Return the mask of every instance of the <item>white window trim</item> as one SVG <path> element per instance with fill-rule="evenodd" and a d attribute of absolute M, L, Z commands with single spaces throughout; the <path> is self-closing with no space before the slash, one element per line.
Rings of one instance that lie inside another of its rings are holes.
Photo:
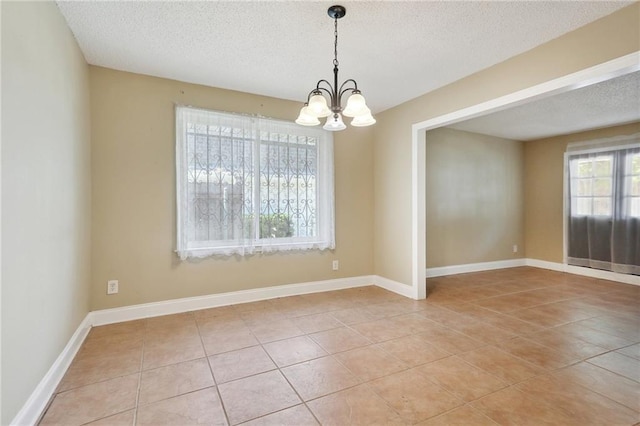
<path fill-rule="evenodd" d="M 215 111 L 180 105 L 175 105 L 176 139 L 176 252 L 181 259 L 215 256 L 247 255 L 255 253 L 296 250 L 308 250 L 313 249 L 322 250 L 335 248 L 335 225 L 333 147 L 333 133 L 321 129 L 301 127 L 291 122 L 261 117 Z M 184 191 L 187 163 L 185 141 L 185 121 L 180 119 L 180 115 L 189 110 L 270 121 L 299 130 L 301 134 L 317 136 L 320 142 L 318 149 L 318 171 L 317 187 L 318 195 L 316 199 L 319 206 L 316 213 L 318 222 L 318 235 L 314 237 L 300 237 L 263 239 L 257 238 L 244 240 L 249 244 L 237 244 L 238 240 L 223 240 L 190 244 L 185 235 L 184 208 L 186 204 L 186 191 Z"/>

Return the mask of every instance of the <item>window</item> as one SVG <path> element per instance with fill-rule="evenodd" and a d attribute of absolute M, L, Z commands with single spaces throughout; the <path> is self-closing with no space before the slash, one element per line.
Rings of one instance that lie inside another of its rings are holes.
<path fill-rule="evenodd" d="M 600 155 L 595 157 L 588 156 L 584 158 L 579 157 L 571 160 L 570 164 L 571 186 L 572 199 L 571 200 L 571 214 L 575 216 L 611 216 L 612 212 L 613 180 L 613 155 Z"/>
<path fill-rule="evenodd" d="M 588 144 L 569 144 L 567 154 L 568 176 L 567 229 L 567 264 L 583 266 L 623 273 L 640 275 L 640 147 L 638 134 L 606 140 L 593 141 Z"/>
<path fill-rule="evenodd" d="M 176 107 L 177 208 L 177 252 L 181 259 L 214 255 L 252 254 L 256 251 L 271 251 L 301 249 L 330 249 L 335 248 L 333 194 L 333 143 L 331 133 L 321 129 L 302 127 L 290 122 L 184 107 Z"/>

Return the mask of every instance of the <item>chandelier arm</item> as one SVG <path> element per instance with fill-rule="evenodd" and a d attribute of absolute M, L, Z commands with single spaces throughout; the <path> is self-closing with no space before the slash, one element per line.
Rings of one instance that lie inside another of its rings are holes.
<path fill-rule="evenodd" d="M 329 95 L 331 103 L 333 106 L 334 98 L 334 94 L 332 90 L 331 91 L 323 87 L 318 86 L 315 91 L 315 92 L 322 91 L 326 92 Z"/>
<path fill-rule="evenodd" d="M 329 88 L 332 93 L 334 90 L 334 89 L 330 82 L 324 79 L 320 80 L 319 80 L 316 87 L 316 90 L 318 90 L 322 89 L 321 84 L 321 83 L 325 83 Z"/>
<path fill-rule="evenodd" d="M 340 87 L 339 91 L 340 93 L 341 94 L 348 90 L 358 90 L 357 82 L 353 79 L 347 79 L 349 80 L 345 80 Z M 343 90 L 344 86 L 349 82 L 353 83 L 354 87 L 352 88 L 347 88 Z"/>

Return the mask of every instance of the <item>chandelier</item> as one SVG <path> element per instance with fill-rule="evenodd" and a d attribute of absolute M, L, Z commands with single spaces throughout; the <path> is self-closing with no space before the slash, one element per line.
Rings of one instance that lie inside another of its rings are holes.
<path fill-rule="evenodd" d="M 298 125 L 313 126 L 320 124 L 319 118 L 327 117 L 326 123 L 323 128 L 330 131 L 337 131 L 344 130 L 346 126 L 343 121 L 342 117 L 352 117 L 351 126 L 362 127 L 377 123 L 366 104 L 365 99 L 358 88 L 356 80 L 348 79 L 338 86 L 338 69 L 337 48 L 338 38 L 337 23 L 339 19 L 345 16 L 346 10 L 343 6 L 335 5 L 328 8 L 328 15 L 334 19 L 334 56 L 333 65 L 334 81 L 333 85 L 328 81 L 323 79 L 318 82 L 315 88 L 308 94 L 307 101 L 302 108 L 298 117 L 295 121 Z M 345 93 L 350 93 L 345 109 L 342 106 L 342 98 Z M 330 105 L 328 104 L 325 95 L 329 97 Z"/>

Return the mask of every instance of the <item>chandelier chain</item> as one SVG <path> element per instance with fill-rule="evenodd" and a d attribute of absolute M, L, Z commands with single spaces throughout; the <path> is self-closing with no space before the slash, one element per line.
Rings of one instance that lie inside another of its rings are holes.
<path fill-rule="evenodd" d="M 334 58 L 333 63 L 336 68 L 339 64 L 337 57 L 338 34 L 337 26 L 338 24 L 338 17 L 334 18 L 334 34 L 335 38 L 334 47 Z"/>

